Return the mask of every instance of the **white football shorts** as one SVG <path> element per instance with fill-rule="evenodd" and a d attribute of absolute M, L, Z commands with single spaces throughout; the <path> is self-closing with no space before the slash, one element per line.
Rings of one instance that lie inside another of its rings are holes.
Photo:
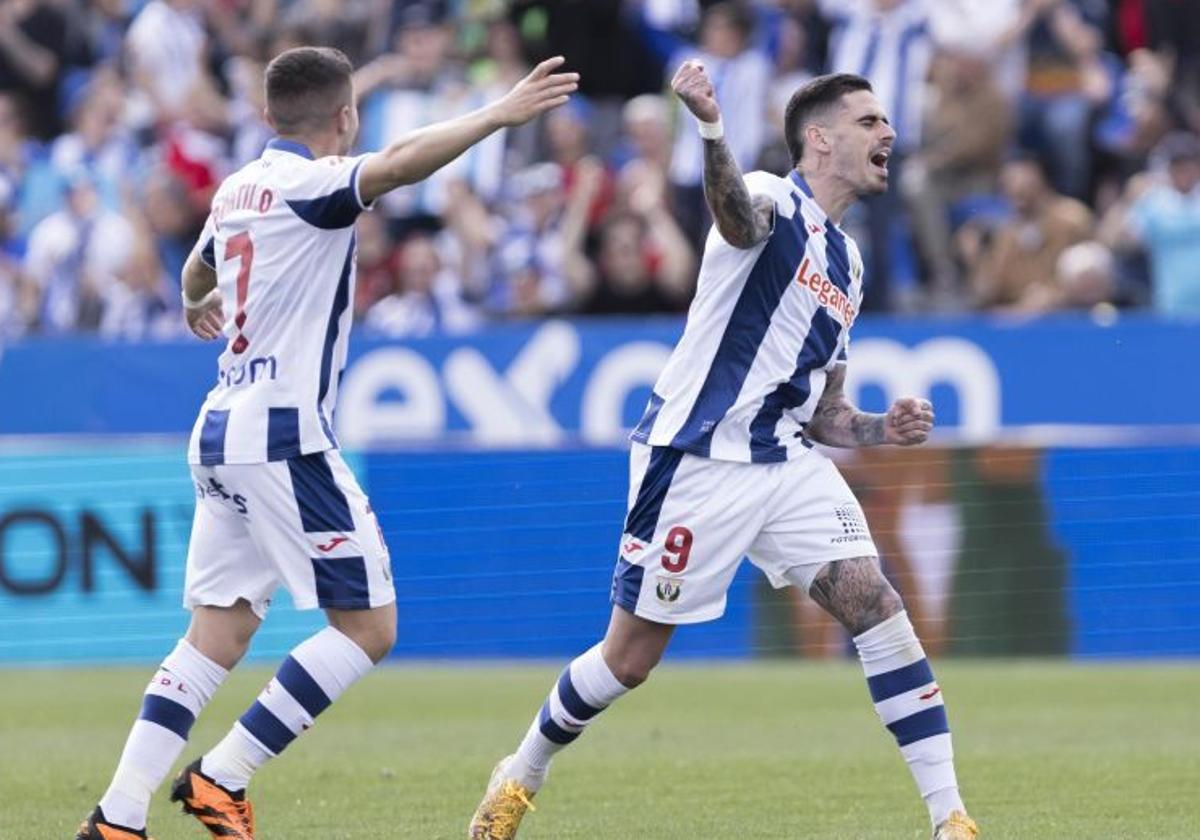
<path fill-rule="evenodd" d="M 388 551 L 370 503 L 337 449 L 272 462 L 191 467 L 197 499 L 188 555 L 184 591 L 184 607 L 233 605 L 238 599 L 246 599 L 260 617 L 264 617 L 275 589 L 281 585 L 289 591 L 298 609 L 328 608 L 350 610 L 382 606 L 395 600 Z"/>
<path fill-rule="evenodd" d="M 836 466 L 820 452 L 810 448 L 801 457 L 780 463 L 760 464 L 716 460 L 692 455 L 667 447 L 652 447 L 635 443 L 632 450 L 629 507 L 613 582 L 612 603 L 648 620 L 670 624 L 698 623 L 720 617 L 725 611 L 726 594 L 744 555 L 765 573 L 775 588 L 793 584 L 807 591 L 822 566 L 840 559 L 878 556 L 861 508 Z"/>

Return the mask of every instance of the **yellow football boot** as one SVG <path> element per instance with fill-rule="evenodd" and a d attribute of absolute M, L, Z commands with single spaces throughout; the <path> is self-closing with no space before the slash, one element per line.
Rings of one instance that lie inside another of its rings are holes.
<path fill-rule="evenodd" d="M 953 811 L 946 820 L 939 824 L 934 833 L 934 840 L 975 840 L 979 835 L 979 829 L 975 822 L 966 814 L 960 811 Z"/>
<path fill-rule="evenodd" d="M 536 809 L 530 801 L 536 793 L 515 780 L 506 778 L 503 773 L 510 759 L 506 758 L 497 764 L 492 774 L 487 790 L 470 823 L 468 834 L 469 840 L 511 840 L 515 838 L 522 819 L 527 811 Z"/>

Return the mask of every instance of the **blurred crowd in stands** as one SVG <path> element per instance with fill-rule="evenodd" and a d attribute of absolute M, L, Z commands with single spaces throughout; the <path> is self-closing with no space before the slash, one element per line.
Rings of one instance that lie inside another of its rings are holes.
<path fill-rule="evenodd" d="M 694 121 L 670 94 L 667 82 L 683 59 L 700 56 L 714 80 L 733 152 L 743 169 L 788 170 L 781 111 L 795 88 L 819 72 L 850 71 L 870 77 L 898 132 L 890 192 L 859 205 L 842 226 L 857 237 L 868 263 L 866 311 L 1039 313 L 1073 308 L 1112 318 L 1119 308 L 1148 307 L 1170 316 L 1200 317 L 1200 9 L 1193 0 L 428 0 L 0 0 L 0 338 L 90 332 L 131 339 L 179 333 L 179 275 L 222 177 L 259 155 L 271 132 L 263 118 L 262 68 L 276 53 L 298 44 L 336 45 L 356 63 L 364 152 L 421 125 L 468 111 L 500 95 L 541 58 L 561 52 L 582 76 L 581 95 L 537 123 L 494 135 L 427 181 L 389 195 L 359 221 L 356 314 L 367 329 L 396 338 L 471 331 L 488 322 L 551 315 L 679 313 L 687 309 L 708 224 L 702 189 L 702 149 Z"/>

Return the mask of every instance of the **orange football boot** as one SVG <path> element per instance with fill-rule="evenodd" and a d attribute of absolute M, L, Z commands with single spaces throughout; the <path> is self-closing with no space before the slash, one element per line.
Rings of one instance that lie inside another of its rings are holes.
<path fill-rule="evenodd" d="M 208 830 L 212 836 L 229 840 L 254 840 L 255 832 L 253 809 L 251 804 L 245 797 L 245 791 L 229 791 L 201 772 L 201 762 L 199 758 L 183 770 L 172 785 L 170 800 L 182 803 L 183 811 L 196 817 Z"/>
<path fill-rule="evenodd" d="M 139 830 L 115 825 L 108 822 L 98 805 L 93 812 L 80 826 L 74 840 L 149 840 L 145 830 Z"/>

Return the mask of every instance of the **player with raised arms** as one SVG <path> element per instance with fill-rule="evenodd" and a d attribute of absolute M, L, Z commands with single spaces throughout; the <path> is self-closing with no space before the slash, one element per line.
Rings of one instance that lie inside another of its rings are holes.
<path fill-rule="evenodd" d="M 359 126 L 350 61 L 337 49 L 302 47 L 279 54 L 266 69 L 266 118 L 277 134 L 260 157 L 226 179 L 215 194 L 207 223 L 182 272 L 187 325 L 202 339 L 226 338 L 217 379 L 197 419 L 188 453 L 197 500 L 187 562 L 184 603 L 192 612 L 189 629 L 152 678 L 110 786 L 76 835 L 77 840 L 131 840 L 144 837 L 148 803 L 180 754 L 197 715 L 245 652 L 278 586 L 285 586 L 299 609 L 323 608 L 330 625 L 294 648 L 263 692 L 215 748 L 187 766 L 172 786 L 171 797 L 199 819 L 214 837 L 252 840 L 255 818 L 244 791 L 252 774 L 312 724 L 315 718 L 390 651 L 396 636 L 396 610 L 389 555 L 367 499 L 338 452 L 331 422 L 352 321 L 355 274 L 354 221 L 378 196 L 422 180 L 494 131 L 521 124 L 567 101 L 579 76 L 560 72 L 562 57 L 545 60 L 501 98 L 472 113 L 408 133 L 380 152 L 347 158 Z"/>
<path fill-rule="evenodd" d="M 853 635 L 877 712 L 895 737 L 927 806 L 936 840 L 969 840 L 979 835 L 959 796 L 944 699 L 898 595 L 883 574 L 860 506 L 833 463 L 812 442 L 838 447 L 923 444 L 935 420 L 930 402 L 912 397 L 897 399 L 885 414 L 862 413 L 843 395 L 850 329 L 862 300 L 863 264 L 856 246 L 838 225 L 856 199 L 886 191 L 894 132 L 867 79 L 852 75 L 820 76 L 794 92 L 785 113 L 784 131 L 794 168 L 783 178 L 759 171 L 742 176 L 726 144 L 714 89 L 700 64 L 688 61 L 678 71 L 671 86 L 698 121 L 704 144 L 704 192 L 715 223 L 708 238 L 685 331 L 657 382 L 646 412 L 633 434 L 629 504 L 612 590 L 613 611 L 606 637 L 565 668 L 515 753 L 501 760 L 468 829 L 471 840 L 513 839 L 557 752 L 573 742 L 604 709 L 648 678 L 678 625 L 712 620 L 723 614 L 728 587 L 744 554 L 776 585 L 801 587 Z"/>

